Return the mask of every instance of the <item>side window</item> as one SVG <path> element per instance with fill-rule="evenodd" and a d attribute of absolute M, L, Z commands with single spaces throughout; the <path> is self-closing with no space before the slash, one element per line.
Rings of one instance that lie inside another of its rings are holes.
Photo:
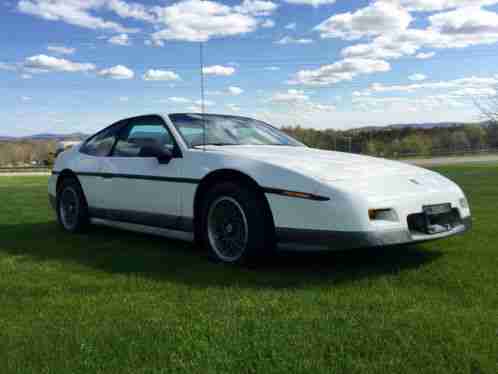
<path fill-rule="evenodd" d="M 90 139 L 81 147 L 80 152 L 84 153 L 89 155 L 102 157 L 109 156 L 116 139 L 116 131 L 118 130 L 117 126 L 113 126 L 107 129 L 96 135 Z"/>
<path fill-rule="evenodd" d="M 140 118 L 132 119 L 122 131 L 117 142 L 113 152 L 113 157 L 140 157 L 141 149 L 146 146 L 153 147 L 166 148 L 173 152 L 175 145 L 173 138 L 161 119 L 157 117 L 142 117 Z"/>

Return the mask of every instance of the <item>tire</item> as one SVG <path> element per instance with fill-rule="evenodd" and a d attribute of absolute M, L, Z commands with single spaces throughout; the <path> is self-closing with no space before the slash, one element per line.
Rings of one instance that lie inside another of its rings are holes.
<path fill-rule="evenodd" d="M 60 226 L 66 231 L 73 233 L 77 233 L 85 231 L 88 227 L 89 221 L 88 209 L 85 197 L 80 185 L 76 178 L 67 177 L 61 182 L 61 186 L 57 190 L 56 206 L 57 212 L 57 219 Z"/>
<path fill-rule="evenodd" d="M 217 184 L 207 192 L 202 205 L 201 214 L 201 235 L 203 244 L 208 250 L 211 258 L 219 262 L 230 263 L 253 263 L 260 260 L 272 252 L 274 245 L 274 233 L 273 222 L 268 208 L 259 192 L 245 186 L 230 182 Z"/>

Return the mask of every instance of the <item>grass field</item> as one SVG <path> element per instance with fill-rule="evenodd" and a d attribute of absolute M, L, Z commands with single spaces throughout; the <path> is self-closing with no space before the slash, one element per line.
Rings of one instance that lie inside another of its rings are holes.
<path fill-rule="evenodd" d="M 104 228 L 95 228 L 87 235 L 71 235 L 59 231 L 47 202 L 46 177 L 0 177 L 0 373 L 287 373 L 498 373 L 498 164 L 444 167 L 437 169 L 459 183 L 468 195 L 474 213 L 474 230 L 466 236 L 410 247 L 356 251 L 323 255 L 280 255 L 257 269 L 224 266 L 210 263 L 202 252 L 189 244 Z"/>

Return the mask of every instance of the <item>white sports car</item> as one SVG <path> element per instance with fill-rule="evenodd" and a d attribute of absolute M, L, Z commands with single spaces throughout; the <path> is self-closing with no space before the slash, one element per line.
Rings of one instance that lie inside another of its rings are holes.
<path fill-rule="evenodd" d="M 216 259 L 225 262 L 241 262 L 263 255 L 276 247 L 301 250 L 338 250 L 410 243 L 442 238 L 464 232 L 471 227 L 471 214 L 465 195 L 456 184 L 435 172 L 398 162 L 358 155 L 309 148 L 268 124 L 250 118 L 209 114 L 169 114 L 140 116 L 119 121 L 97 133 L 84 142 L 59 155 L 49 181 L 49 196 L 61 227 L 70 232 L 82 231 L 89 223 L 103 224 L 197 241 L 205 246 Z"/>

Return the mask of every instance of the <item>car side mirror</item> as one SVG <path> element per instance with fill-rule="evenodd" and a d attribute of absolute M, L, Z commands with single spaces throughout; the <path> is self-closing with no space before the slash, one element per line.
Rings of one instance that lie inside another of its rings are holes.
<path fill-rule="evenodd" d="M 165 148 L 164 149 L 160 149 L 160 151 L 157 157 L 159 164 L 168 164 L 171 160 L 173 158 L 173 154 L 169 149 Z"/>
<path fill-rule="evenodd" d="M 155 158 L 158 160 L 159 164 L 167 164 L 172 160 L 173 156 L 172 152 L 168 149 L 154 146 L 143 146 L 140 151 L 139 156 L 139 157 L 150 158 Z"/>

